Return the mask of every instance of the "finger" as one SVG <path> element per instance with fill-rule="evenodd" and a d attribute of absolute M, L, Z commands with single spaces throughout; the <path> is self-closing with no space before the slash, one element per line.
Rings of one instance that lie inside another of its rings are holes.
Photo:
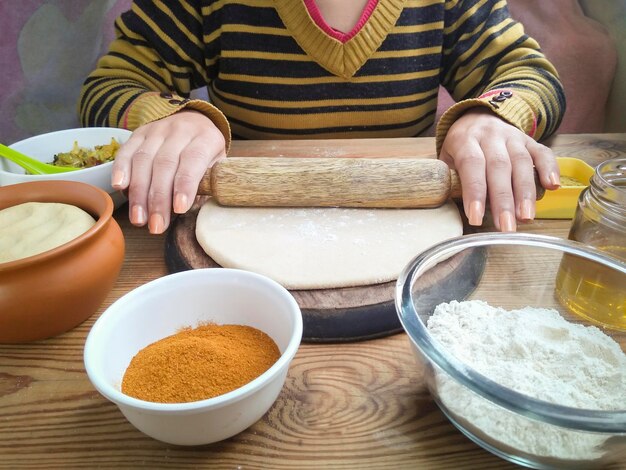
<path fill-rule="evenodd" d="M 171 214 L 174 179 L 177 172 L 181 153 L 188 144 L 187 140 L 168 138 L 157 151 L 154 158 L 152 166 L 152 176 L 148 196 L 148 200 L 149 220 L 148 224 L 150 233 L 157 234 L 163 233 L 169 224 Z"/>
<path fill-rule="evenodd" d="M 144 141 L 144 136 L 134 132 L 126 142 L 120 146 L 116 153 L 112 168 L 111 184 L 114 189 L 121 190 L 127 189 L 131 176 L 132 155 L 141 147 Z"/>
<path fill-rule="evenodd" d="M 208 168 L 221 159 L 225 158 L 225 152 L 223 146 L 219 147 L 218 143 L 207 142 L 207 139 L 199 138 L 194 138 L 183 150 L 180 154 L 180 158 L 174 181 L 174 189 L 173 187 L 174 199 L 173 207 L 175 213 L 181 214 L 186 212 L 191 206 L 196 195 L 199 183 Z"/>
<path fill-rule="evenodd" d="M 512 176 L 513 192 L 515 204 L 515 211 L 516 219 L 522 221 L 529 221 L 534 219 L 535 215 L 536 187 L 535 187 L 533 162 L 529 152 L 524 143 L 516 139 L 507 143 L 507 148 L 512 167 Z"/>
<path fill-rule="evenodd" d="M 456 169 L 453 158 L 451 156 L 446 150 L 445 147 L 442 147 L 440 154 L 438 158 L 446 163 L 450 169 Z"/>
<path fill-rule="evenodd" d="M 130 214 L 130 220 L 134 225 L 141 226 L 145 225 L 148 221 L 148 193 L 152 177 L 152 168 L 154 156 L 162 143 L 162 137 L 147 136 L 142 145 L 142 146 L 136 149 L 132 156 L 131 163 L 131 179 L 128 187 L 128 191 Z"/>
<path fill-rule="evenodd" d="M 516 230 L 515 208 L 512 186 L 512 164 L 504 140 L 486 140 L 481 143 L 485 155 L 486 165 L 486 175 L 490 205 L 496 228 L 501 231 L 506 232 L 511 232 Z"/>
<path fill-rule="evenodd" d="M 560 173 L 556 157 L 551 149 L 531 139 L 526 146 L 537 170 L 541 184 L 544 188 L 553 190 L 558 188 L 560 185 Z"/>
<path fill-rule="evenodd" d="M 485 157 L 481 148 L 477 141 L 473 139 L 466 140 L 463 146 L 457 149 L 449 155 L 453 160 L 461 181 L 464 211 L 467 216 L 469 224 L 475 226 L 480 226 L 484 217 L 486 197 L 487 193 Z"/>

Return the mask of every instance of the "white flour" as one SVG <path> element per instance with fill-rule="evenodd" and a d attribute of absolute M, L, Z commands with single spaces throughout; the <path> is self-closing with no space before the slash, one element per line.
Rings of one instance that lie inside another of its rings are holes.
<path fill-rule="evenodd" d="M 598 329 L 568 322 L 554 310 L 528 307 L 508 312 L 501 308 L 495 308 L 481 301 L 453 302 L 437 307 L 427 326 L 432 335 L 442 343 L 455 356 L 478 372 L 496 382 L 526 395 L 552 403 L 578 408 L 606 410 L 623 410 L 626 403 L 626 356 L 616 342 Z M 604 453 L 600 447 L 610 435 L 576 432 L 514 415 L 460 386 L 445 374 L 439 372 L 437 379 L 440 397 L 449 410 L 495 440 L 533 455 L 567 459 L 584 460 L 598 458 Z"/>

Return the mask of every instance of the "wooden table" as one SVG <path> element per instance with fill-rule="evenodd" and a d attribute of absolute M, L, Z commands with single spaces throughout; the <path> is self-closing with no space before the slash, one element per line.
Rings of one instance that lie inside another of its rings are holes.
<path fill-rule="evenodd" d="M 77 328 L 56 338 L 24 345 L 0 345 L 0 468 L 224 468 L 231 469 L 410 468 L 421 469 L 464 468 L 489 469 L 518 468 L 479 448 L 453 427 L 435 405 L 421 380 L 405 334 L 364 342 L 336 344 L 302 344 L 293 362 L 284 388 L 277 401 L 263 419 L 244 432 L 223 442 L 201 447 L 186 448 L 166 445 L 145 436 L 130 425 L 114 405 L 106 400 L 91 386 L 83 366 L 83 346 L 88 331 L 101 312 L 115 300 L 130 290 L 167 273 L 163 258 L 164 236 L 154 236 L 129 224 L 125 206 L 115 214 L 126 236 L 127 249 L 125 262 L 116 285 L 98 312 Z M 305 142 L 234 142 L 231 156 L 266 155 L 398 155 L 433 154 L 433 138 L 412 139 Z M 626 134 L 561 135 L 549 142 L 557 155 L 579 157 L 594 165 L 606 159 L 626 155 Z M 520 231 L 566 236 L 570 220 L 537 220 L 531 225 L 521 225 Z"/>

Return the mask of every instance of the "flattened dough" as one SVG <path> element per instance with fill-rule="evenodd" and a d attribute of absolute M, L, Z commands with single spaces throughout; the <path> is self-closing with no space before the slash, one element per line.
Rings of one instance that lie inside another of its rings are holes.
<path fill-rule="evenodd" d="M 443 240 L 461 235 L 463 229 L 460 214 L 455 204 L 450 202 L 436 209 L 373 209 L 351 208 L 263 208 L 223 207 L 209 199 L 199 211 L 196 226 L 196 237 L 205 252 L 222 267 L 243 269 L 266 275 L 289 289 L 314 289 L 347 287 L 375 284 L 395 280 L 411 259 L 429 247 Z"/>

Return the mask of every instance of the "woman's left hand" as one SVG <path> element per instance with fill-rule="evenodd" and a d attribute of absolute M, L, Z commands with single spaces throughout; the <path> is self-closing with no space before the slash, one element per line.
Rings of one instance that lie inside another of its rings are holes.
<path fill-rule="evenodd" d="M 547 189 L 557 189 L 559 185 L 559 169 L 554 155 L 549 148 L 537 142 L 487 109 L 478 107 L 469 110 L 459 117 L 449 129 L 438 157 L 458 172 L 463 190 L 463 206 L 470 225 L 478 226 L 482 224 L 487 197 L 496 228 L 501 231 L 516 231 L 517 221 L 529 221 L 534 219 L 536 195 L 533 166 L 537 170 L 542 186 Z"/>

